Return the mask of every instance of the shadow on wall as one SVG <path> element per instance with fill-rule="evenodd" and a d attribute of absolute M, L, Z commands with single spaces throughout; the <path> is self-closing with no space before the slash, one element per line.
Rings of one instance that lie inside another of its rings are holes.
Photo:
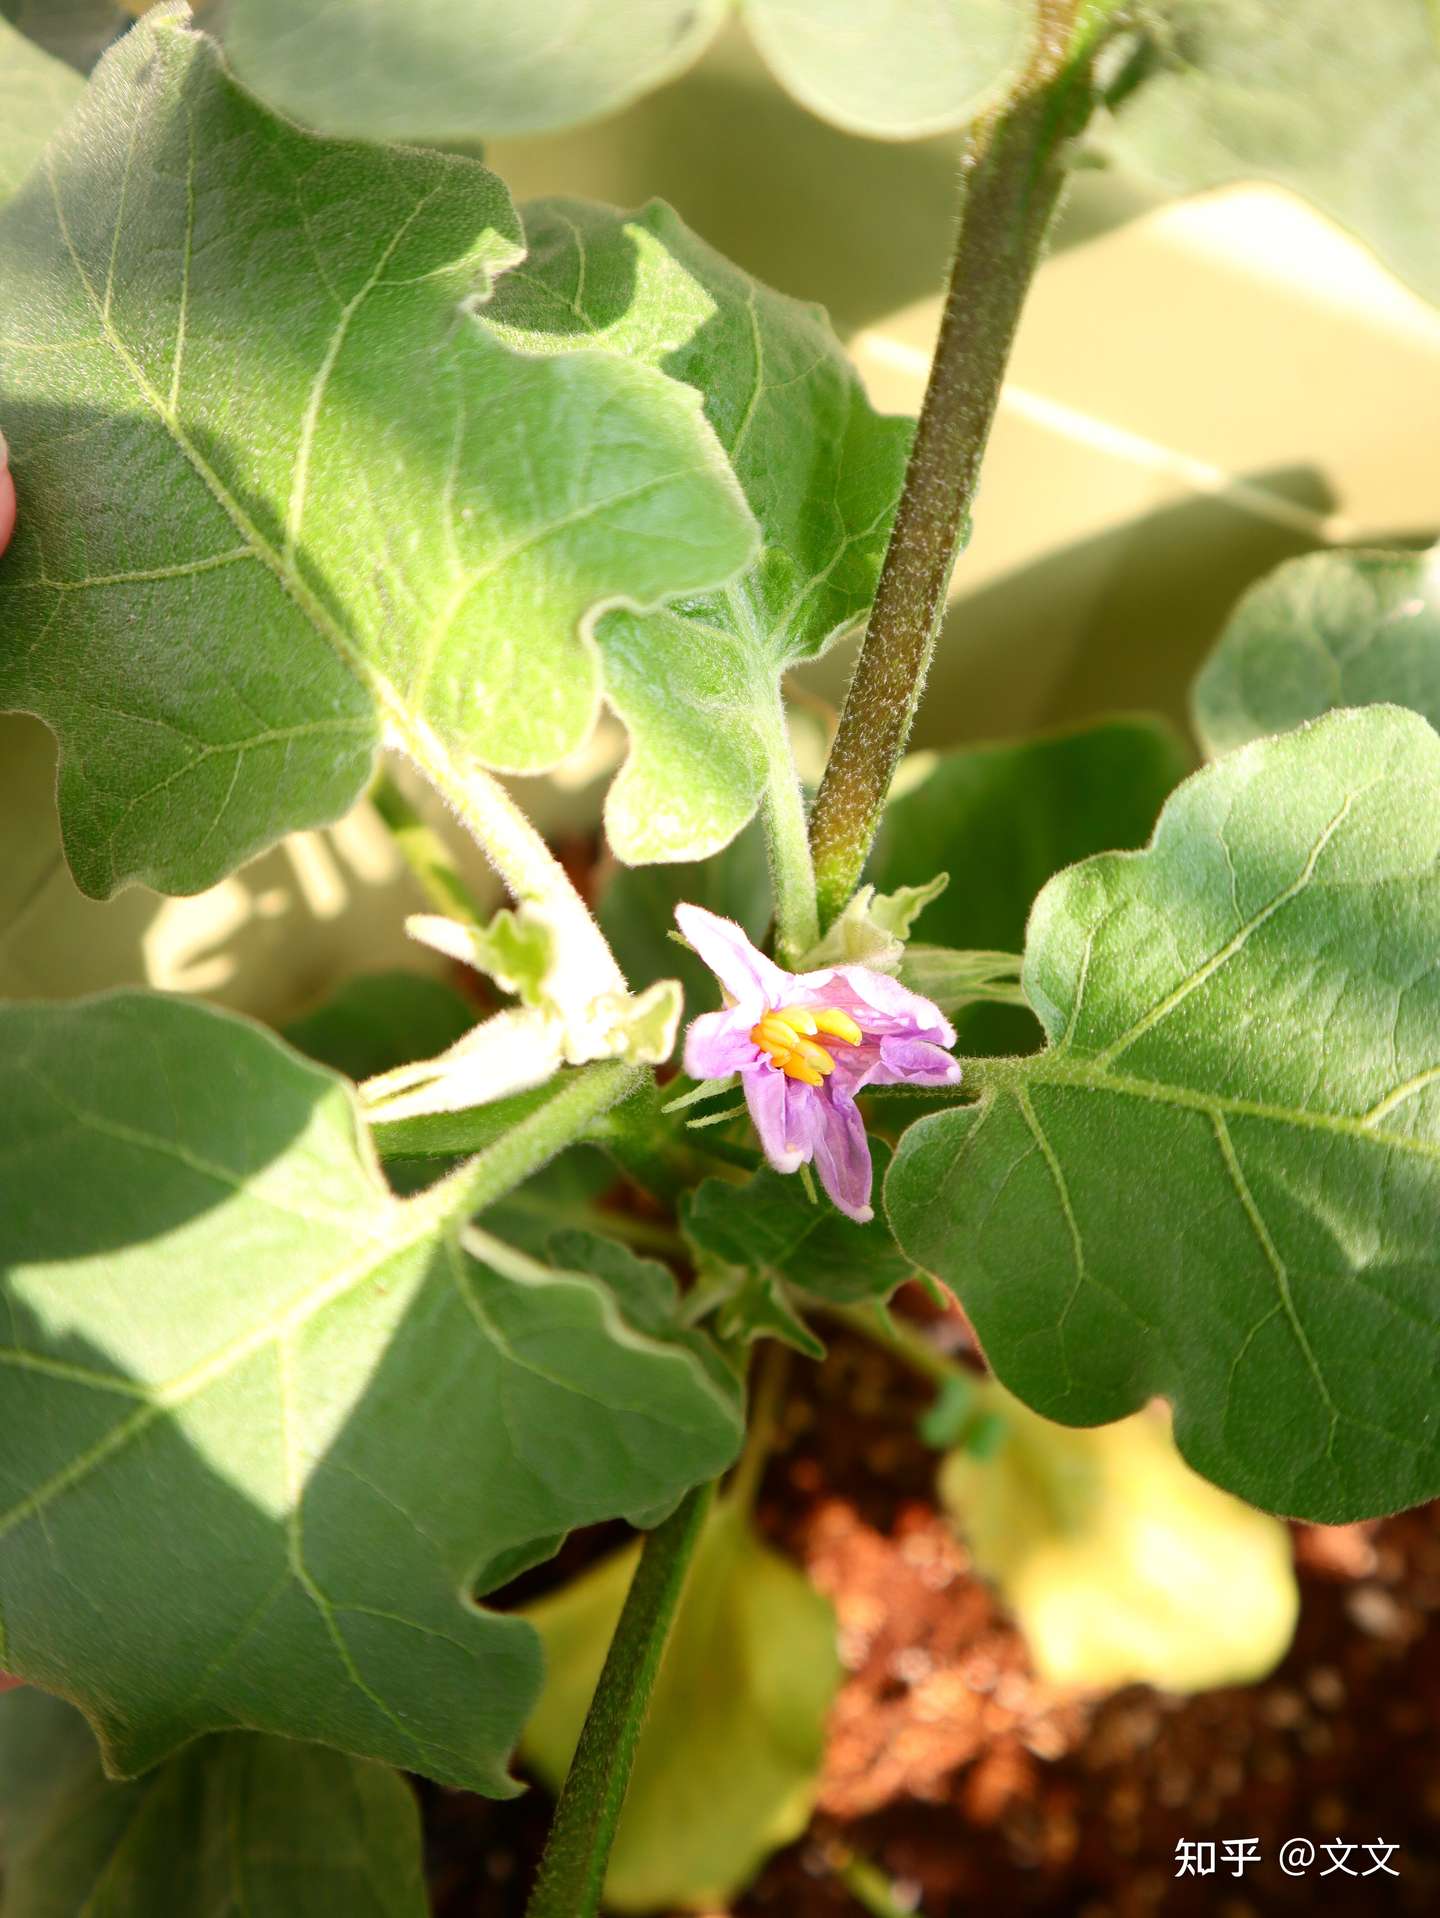
<path fill-rule="evenodd" d="M 54 803 L 55 747 L 43 723 L 24 715 L 0 717 L 0 1000 L 69 998 L 115 986 L 147 983 L 197 996 L 278 1023 L 348 973 L 393 965 L 429 974 L 440 969 L 403 932 L 403 918 L 424 903 L 389 835 L 364 804 L 331 828 L 293 835 L 205 893 L 171 899 L 136 885 L 102 903 L 79 892 L 64 861 Z"/>
<path fill-rule="evenodd" d="M 957 597 L 949 610 L 911 745 L 917 748 L 1005 738 L 1122 710 L 1153 711 L 1188 729 L 1189 687 L 1242 592 L 1284 560 L 1315 549 L 1320 541 L 1221 494 L 1192 497 L 1131 519 L 1097 536 L 1072 543 Z M 1335 503 L 1323 476 L 1308 466 L 1245 475 L 1246 484 L 1323 517 Z M 843 696 L 856 646 L 854 639 L 799 675 L 803 683 L 835 703 Z M 1409 534 L 1377 539 L 1370 544 L 1412 543 Z M 963 584 L 966 561 L 962 555 L 957 576 Z"/>

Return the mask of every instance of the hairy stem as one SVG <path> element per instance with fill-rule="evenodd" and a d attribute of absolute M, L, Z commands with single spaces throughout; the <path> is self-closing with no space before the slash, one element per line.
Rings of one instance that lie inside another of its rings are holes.
<path fill-rule="evenodd" d="M 486 921 L 481 906 L 460 873 L 446 846 L 388 772 L 380 771 L 369 792 L 369 800 L 432 904 L 443 914 L 479 927 Z"/>
<path fill-rule="evenodd" d="M 973 125 L 964 155 L 958 240 L 935 355 L 876 597 L 811 820 L 810 833 L 822 929 L 838 915 L 858 882 L 925 682 L 955 561 L 968 532 L 981 464 L 1023 302 L 1066 181 L 1069 144 L 1084 127 L 1093 105 L 1091 59 L 1114 0 L 1038 0 L 1036 40 L 1029 65 L 1009 98 Z"/>
<path fill-rule="evenodd" d="M 694 1488 L 667 1521 L 647 1535 L 553 1819 L 526 1918 L 592 1918 L 599 1908 L 605 1873 L 648 1704 L 691 1561 L 713 1497 L 713 1484 Z"/>
<path fill-rule="evenodd" d="M 518 903 L 532 905 L 543 914 L 552 931 L 557 960 L 547 988 L 557 1003 L 581 1005 L 608 991 L 625 992 L 625 980 L 596 921 L 544 839 L 499 780 L 477 765 L 459 765 L 436 734 L 422 721 L 391 718 L 389 742 L 408 755 L 442 795 L 485 854 Z"/>
<path fill-rule="evenodd" d="M 616 1061 L 587 1065 L 569 1073 L 556 1094 L 443 1180 L 407 1203 L 422 1230 L 435 1222 L 471 1218 L 499 1200 L 587 1132 L 593 1121 L 638 1087 L 645 1069 Z"/>
<path fill-rule="evenodd" d="M 788 733 L 782 699 L 777 691 L 773 710 L 766 717 L 761 738 L 767 757 L 767 778 L 763 809 L 776 911 L 776 951 L 780 964 L 793 968 L 820 937 L 815 872 L 812 864 L 803 793 Z"/>

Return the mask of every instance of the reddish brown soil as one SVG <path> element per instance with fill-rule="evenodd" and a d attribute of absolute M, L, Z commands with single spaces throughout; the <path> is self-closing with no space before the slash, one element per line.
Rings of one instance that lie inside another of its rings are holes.
<path fill-rule="evenodd" d="M 1366 1526 L 1295 1529 L 1304 1604 L 1295 1645 L 1279 1671 L 1262 1685 L 1177 1699 L 1142 1688 L 1082 1699 L 1037 1680 L 1019 1639 L 933 1505 L 934 1456 L 912 1434 L 928 1389 L 863 1341 L 837 1335 L 823 1367 L 793 1366 L 784 1437 L 768 1472 L 759 1522 L 835 1602 L 848 1678 L 833 1712 L 820 1809 L 808 1838 L 772 1861 L 733 1918 L 854 1918 L 865 1909 L 837 1875 L 853 1851 L 894 1883 L 896 1908 L 942 1918 L 1023 1911 L 1063 1918 L 1245 1918 L 1312 1911 L 1393 1914 L 1440 1913 L 1440 1640 L 1425 1628 L 1440 1601 L 1440 1506 Z M 507 1806 L 430 1791 L 427 1806 L 437 1918 L 519 1918 L 549 1811 L 540 1792 Z M 1177 1841 L 1257 1838 L 1261 1860 L 1237 1879 L 1230 1864 L 1203 1878 L 1175 1878 Z M 1387 1840 L 1401 1877 L 1322 1875 L 1333 1839 L 1357 1843 L 1345 1862 L 1362 1872 L 1375 1862 L 1362 1846 Z M 1304 1876 L 1285 1876 L 1276 1853 L 1292 1837 L 1316 1842 L 1316 1861 Z M 570 1570 L 596 1549 L 576 1539 L 560 1564 Z"/>

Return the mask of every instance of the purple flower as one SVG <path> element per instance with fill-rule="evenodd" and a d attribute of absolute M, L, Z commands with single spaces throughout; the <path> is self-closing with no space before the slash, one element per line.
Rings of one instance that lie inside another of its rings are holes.
<path fill-rule="evenodd" d="M 726 1009 L 694 1019 L 687 1032 L 684 1070 L 699 1081 L 740 1073 L 750 1113 L 771 1166 L 786 1174 L 813 1160 L 825 1189 L 838 1208 L 860 1223 L 873 1217 L 871 1149 L 854 1098 L 866 1085 L 904 1082 L 924 1086 L 954 1085 L 962 1069 L 945 1049 L 955 1044 L 955 1031 L 932 1003 L 883 974 L 855 964 L 798 974 L 789 974 L 754 948 L 738 925 L 694 905 L 681 904 L 675 917 L 686 938 L 725 989 Z"/>

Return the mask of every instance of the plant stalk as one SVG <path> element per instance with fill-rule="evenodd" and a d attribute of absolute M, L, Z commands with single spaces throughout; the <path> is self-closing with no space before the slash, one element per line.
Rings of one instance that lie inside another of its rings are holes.
<path fill-rule="evenodd" d="M 692 1558 L 714 1495 L 713 1483 L 693 1488 L 668 1519 L 647 1536 L 559 1799 L 525 1918 L 591 1918 L 598 1912 L 607 1864 L 653 1687 Z"/>
<path fill-rule="evenodd" d="M 776 956 L 781 964 L 793 970 L 820 937 L 816 882 L 807 830 L 804 796 L 787 728 L 783 700 L 777 689 L 773 710 L 765 718 L 762 737 L 767 763 L 767 782 L 762 807 L 776 910 Z"/>
<path fill-rule="evenodd" d="M 1038 0 L 1036 39 L 1028 67 L 1009 96 L 972 127 L 963 162 L 959 231 L 937 347 L 876 596 L 810 823 L 821 931 L 837 918 L 860 878 L 928 672 L 956 558 L 969 533 L 980 469 L 1022 307 L 1066 183 L 1069 145 L 1085 126 L 1093 106 L 1092 59 L 1115 0 Z"/>
<path fill-rule="evenodd" d="M 432 905 L 443 914 L 477 927 L 485 925 L 486 916 L 447 848 L 390 774 L 382 770 L 370 788 L 369 800 Z"/>
<path fill-rule="evenodd" d="M 555 1095 L 434 1186 L 405 1203 L 418 1231 L 428 1231 L 439 1222 L 469 1219 L 493 1205 L 588 1131 L 594 1121 L 638 1086 L 644 1076 L 644 1068 L 619 1061 L 605 1061 L 570 1070 Z"/>
<path fill-rule="evenodd" d="M 543 915 L 553 934 L 557 960 L 547 986 L 551 997 L 561 1005 L 582 1005 L 607 992 L 625 993 L 627 984 L 595 919 L 543 837 L 498 779 L 477 765 L 459 765 L 441 740 L 423 721 L 391 714 L 388 741 L 406 754 L 440 792 L 487 857 L 518 903 L 530 905 Z"/>

